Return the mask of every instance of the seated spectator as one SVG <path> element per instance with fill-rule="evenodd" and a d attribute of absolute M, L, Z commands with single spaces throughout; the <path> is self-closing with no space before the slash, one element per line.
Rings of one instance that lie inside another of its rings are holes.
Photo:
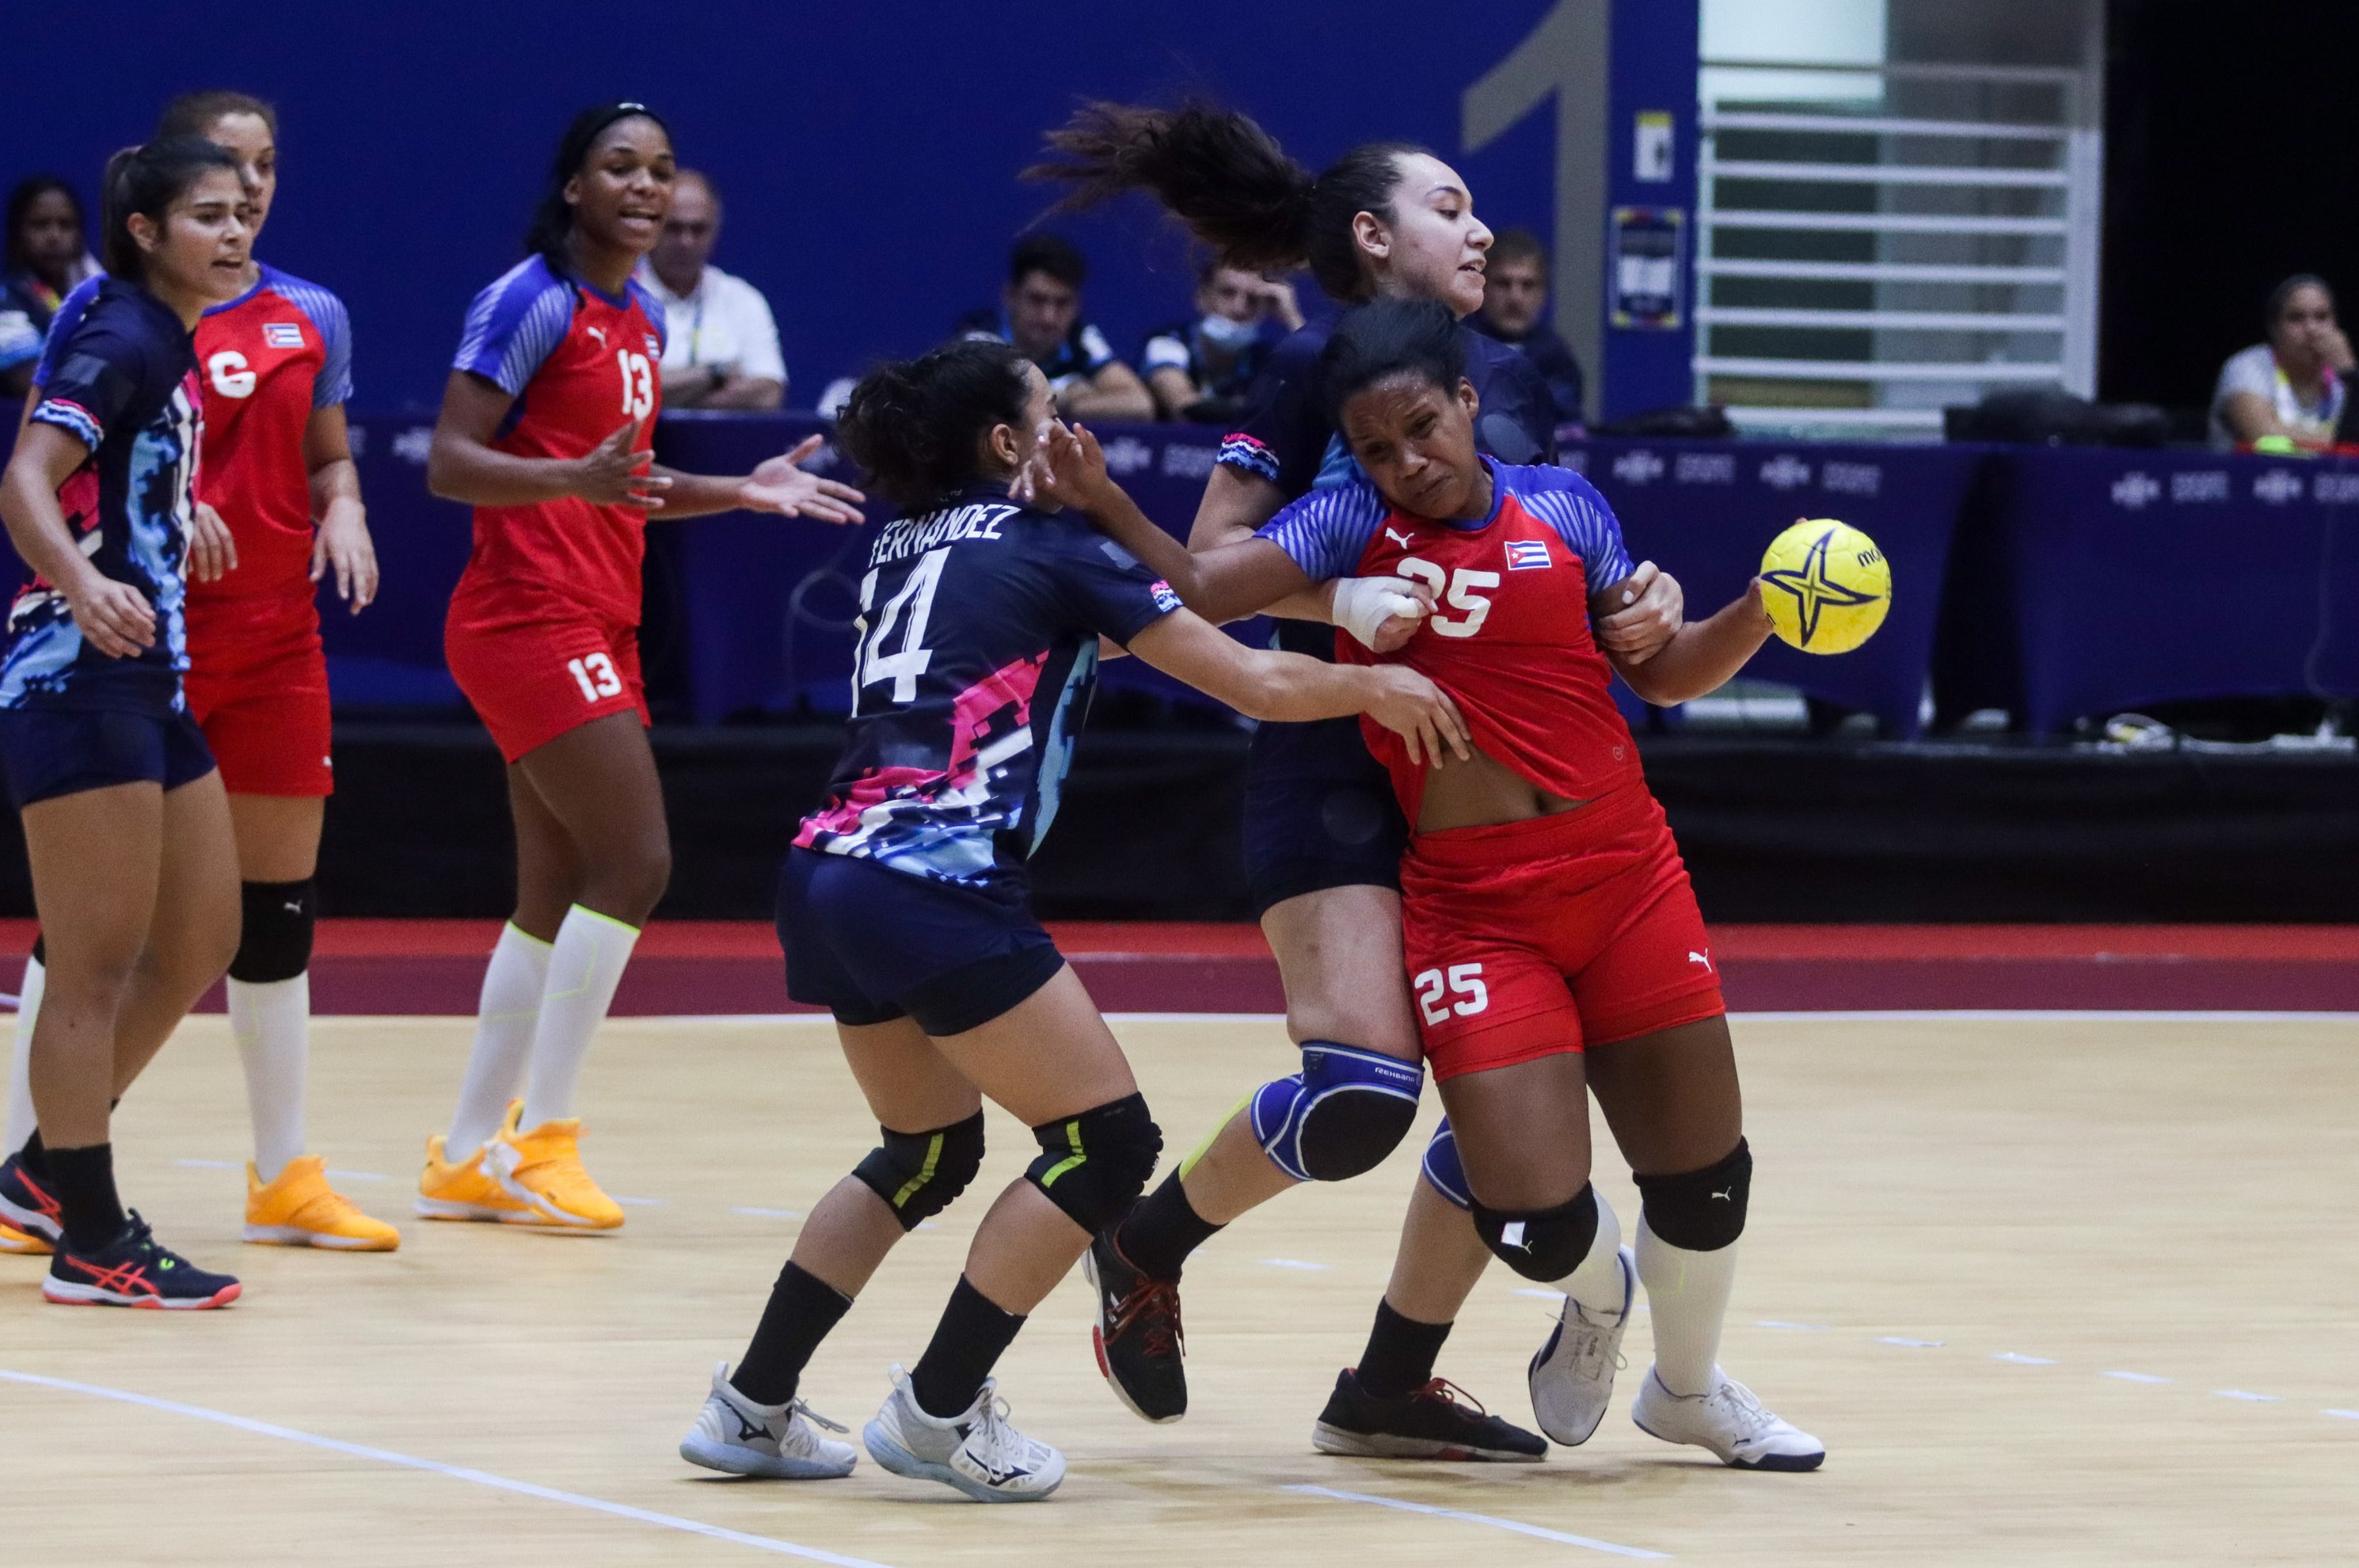
<path fill-rule="evenodd" d="M 658 245 L 641 267 L 640 280 L 665 307 L 667 342 L 660 366 L 666 408 L 767 410 L 782 406 L 788 381 L 773 313 L 756 288 L 709 263 L 721 229 L 722 204 L 707 176 L 683 168 L 677 174 L 671 208 Z"/>
<path fill-rule="evenodd" d="M 1160 418 L 1204 423 L 1232 422 L 1243 415 L 1245 395 L 1273 346 L 1285 334 L 1302 327 L 1303 318 L 1290 285 L 1208 259 L 1200 269 L 1194 301 L 1197 316 L 1158 330 L 1145 343 L 1142 360 Z"/>
<path fill-rule="evenodd" d="M 1584 376 L 1568 343 L 1544 321 L 1549 299 L 1549 255 L 1540 241 L 1527 230 L 1511 228 L 1496 234 L 1487 256 L 1484 304 L 1467 325 L 1523 353 L 1539 371 L 1549 387 L 1560 424 L 1578 424 L 1583 422 Z"/>
<path fill-rule="evenodd" d="M 960 321 L 961 336 L 995 337 L 1010 343 L 1039 368 L 1050 385 L 1059 412 L 1068 418 L 1141 421 L 1154 419 L 1154 398 L 1137 375 L 1115 356 L 1103 334 L 1082 316 L 1082 288 L 1086 277 L 1086 259 L 1070 241 L 1049 234 L 1022 237 L 1013 249 L 1000 312 L 977 311 Z"/>
<path fill-rule="evenodd" d="M 2304 273 L 2284 280 L 2271 292 L 2265 316 L 2268 340 L 2232 355 L 2222 367 L 2212 403 L 2210 434 L 2214 447 L 2232 448 L 2274 438 L 2317 451 L 2332 447 L 2348 393 L 2343 378 L 2354 369 L 2353 348 L 2337 322 L 2332 295 L 2324 279 Z"/>
<path fill-rule="evenodd" d="M 19 182 L 7 198 L 5 220 L 5 274 L 0 274 L 0 395 L 21 397 L 27 391 L 51 320 L 65 295 L 77 284 L 98 270 L 97 263 L 84 249 L 85 226 L 80 202 L 70 186 L 53 176 L 35 176 Z"/>

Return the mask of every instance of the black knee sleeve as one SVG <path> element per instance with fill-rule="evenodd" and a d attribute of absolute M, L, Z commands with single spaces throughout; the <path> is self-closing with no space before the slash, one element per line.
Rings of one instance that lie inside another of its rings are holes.
<path fill-rule="evenodd" d="M 260 984 L 291 979 L 305 973 L 311 960 L 316 918 L 315 881 L 308 879 L 298 882 L 242 884 L 243 929 L 240 945 L 228 968 L 229 976 L 243 982 Z"/>
<path fill-rule="evenodd" d="M 1068 1118 L 1033 1128 L 1043 1152 L 1027 1169 L 1027 1179 L 1092 1236 L 1122 1218 L 1144 1190 L 1154 1171 L 1161 1148 L 1161 1136 L 1141 1095 L 1136 1094 Z"/>
<path fill-rule="evenodd" d="M 1474 1201 L 1471 1211 L 1477 1231 L 1491 1250 L 1518 1273 L 1536 1281 L 1551 1282 L 1564 1279 L 1584 1260 L 1596 1238 L 1600 1217 L 1593 1187 L 1586 1183 L 1570 1201 L 1554 1208 L 1539 1211 L 1497 1211 Z"/>
<path fill-rule="evenodd" d="M 1741 1138 L 1732 1152 L 1717 1163 L 1701 1171 L 1674 1175 L 1636 1176 L 1647 1225 L 1663 1241 L 1691 1251 L 1712 1251 L 1729 1246 L 1740 1236 L 1745 1225 L 1752 1161 L 1746 1142 Z"/>
<path fill-rule="evenodd" d="M 1423 1079 L 1422 1064 L 1399 1062 L 1376 1051 L 1314 1040 L 1302 1044 L 1303 1072 L 1265 1085 L 1250 1101 L 1251 1124 L 1257 1140 L 1278 1168 L 1297 1181 L 1342 1181 L 1371 1171 L 1386 1159 L 1413 1125 Z"/>
<path fill-rule="evenodd" d="M 946 1209 L 971 1182 L 980 1169 L 984 1148 L 984 1116 L 980 1109 L 967 1119 L 945 1127 L 913 1134 L 880 1127 L 882 1144 L 861 1161 L 853 1173 L 892 1208 L 905 1232 Z"/>

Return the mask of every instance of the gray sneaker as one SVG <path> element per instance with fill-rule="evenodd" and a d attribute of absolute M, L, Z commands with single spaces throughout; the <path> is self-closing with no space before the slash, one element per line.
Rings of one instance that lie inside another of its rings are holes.
<path fill-rule="evenodd" d="M 817 1414 L 799 1399 L 777 1407 L 756 1404 L 739 1393 L 726 1378 L 726 1362 L 715 1365 L 711 1391 L 693 1426 L 678 1445 L 681 1457 L 693 1465 L 733 1475 L 787 1479 L 832 1478 L 849 1475 L 857 1464 L 857 1449 L 820 1435 L 814 1426 L 842 1433 L 849 1429 Z"/>
<path fill-rule="evenodd" d="M 936 1418 L 919 1406 L 908 1375 L 897 1365 L 892 1368 L 893 1391 L 863 1434 L 866 1449 L 881 1466 L 897 1475 L 942 1482 L 977 1501 L 999 1503 L 1043 1500 L 1057 1489 L 1065 1475 L 1066 1458 L 1052 1446 L 1026 1438 L 1009 1423 L 1007 1405 L 996 1397 L 996 1380 L 986 1380 L 971 1408 L 954 1418 Z"/>
<path fill-rule="evenodd" d="M 1528 1383 L 1536 1421 L 1551 1440 L 1569 1446 L 1583 1443 L 1594 1433 L 1610 1405 L 1615 1373 L 1621 1365 L 1620 1345 L 1630 1313 L 1636 1280 L 1635 1255 L 1625 1246 L 1618 1254 L 1622 1284 L 1617 1313 L 1601 1310 L 1594 1314 L 1567 1297 L 1560 1322 L 1528 1365 Z"/>

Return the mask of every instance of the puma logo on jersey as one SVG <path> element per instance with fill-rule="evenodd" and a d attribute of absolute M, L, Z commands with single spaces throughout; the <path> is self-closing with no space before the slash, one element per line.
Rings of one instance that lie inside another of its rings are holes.
<path fill-rule="evenodd" d="M 1691 951 L 1687 956 L 1690 962 L 1701 964 L 1709 972 L 1714 972 L 1712 960 L 1706 953 Z"/>
<path fill-rule="evenodd" d="M 605 346 L 607 341 L 606 334 L 603 329 L 594 326 L 585 326 L 584 331 L 596 339 L 602 347 Z"/>
<path fill-rule="evenodd" d="M 1413 539 L 1408 536 L 1389 528 L 1383 529 L 1386 537 L 1398 544 L 1405 550 L 1413 548 Z"/>
<path fill-rule="evenodd" d="M 1733 1185 L 1731 1189 L 1712 1192 L 1709 1195 L 1712 1201 L 1732 1202 Z"/>

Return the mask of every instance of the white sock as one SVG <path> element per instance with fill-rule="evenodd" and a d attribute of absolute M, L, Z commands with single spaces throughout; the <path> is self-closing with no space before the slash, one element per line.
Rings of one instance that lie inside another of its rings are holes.
<path fill-rule="evenodd" d="M 1636 1247 L 1637 1271 L 1647 1291 L 1656 1347 L 1656 1372 L 1666 1388 L 1675 1395 L 1694 1396 L 1709 1392 L 1719 1383 L 1716 1356 L 1735 1269 L 1736 1244 L 1709 1251 L 1692 1251 L 1666 1243 L 1648 1227 L 1642 1210 Z"/>
<path fill-rule="evenodd" d="M 257 1178 L 266 1183 L 275 1180 L 288 1163 L 304 1152 L 304 1117 L 310 1006 L 308 973 L 286 980 L 260 983 L 227 980 L 228 1010 L 243 1065 L 254 1135 L 254 1162 Z"/>
<path fill-rule="evenodd" d="M 38 1126 L 29 1085 L 29 1062 L 34 1027 L 45 986 L 45 968 L 38 960 L 28 956 L 20 986 L 20 998 L 15 1024 L 5 1136 L 0 1138 L 0 1159 L 16 1152 L 29 1139 Z"/>
<path fill-rule="evenodd" d="M 1580 1305 L 1591 1322 L 1609 1322 L 1619 1318 L 1624 1309 L 1624 1282 L 1618 1258 L 1624 1236 L 1617 1216 L 1602 1193 L 1594 1193 L 1598 1220 L 1596 1237 L 1581 1263 L 1555 1285 Z"/>
<path fill-rule="evenodd" d="M 530 1067 L 520 1126 L 527 1130 L 571 1115 L 582 1066 L 595 1029 L 603 1022 L 639 934 L 638 929 L 576 904 L 568 911 L 549 954 L 549 976 L 531 1044 Z"/>
<path fill-rule="evenodd" d="M 505 925 L 491 955 L 481 993 L 477 1029 L 461 1094 L 446 1141 L 446 1157 L 454 1162 L 462 1162 L 486 1143 L 502 1125 L 507 1105 L 522 1082 L 547 983 L 552 947 L 510 922 Z"/>

